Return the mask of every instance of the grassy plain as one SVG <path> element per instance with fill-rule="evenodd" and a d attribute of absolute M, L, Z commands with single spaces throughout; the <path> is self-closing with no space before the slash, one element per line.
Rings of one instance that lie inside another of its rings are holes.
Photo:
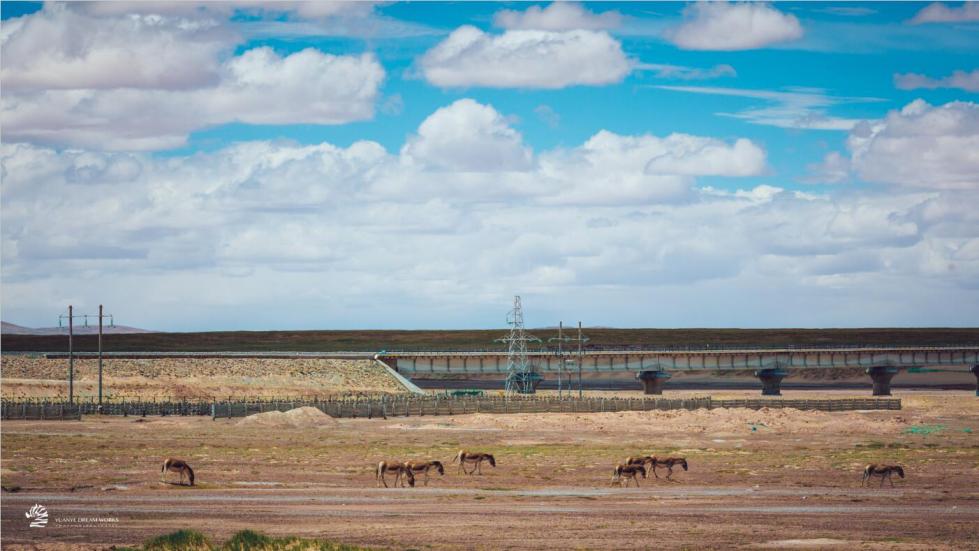
<path fill-rule="evenodd" d="M 3 548 L 62 549 L 133 545 L 179 529 L 196 529 L 212 541 L 224 541 L 246 527 L 275 536 L 321 538 L 353 545 L 399 549 L 682 548 L 970 549 L 975 545 L 974 520 L 979 513 L 979 402 L 971 391 L 897 391 L 905 407 L 902 411 L 829 412 L 718 410 L 576 414 L 479 415 L 314 421 L 300 426 L 202 418 L 86 418 L 79 422 L 3 422 L 1 484 L 21 490 L 3 495 L 2 513 Z M 651 478 L 630 489 L 609 487 L 612 465 L 638 453 L 686 455 L 691 470 L 676 472 L 674 482 Z M 375 488 L 373 465 L 390 458 L 445 460 L 447 473 L 413 489 Z M 860 469 L 872 461 L 904 464 L 909 476 L 891 486 L 860 487 Z M 195 467 L 198 485 L 192 488 L 159 483 L 159 464 L 165 456 L 183 457 Z M 495 453 L 498 468 L 483 467 L 483 475 L 461 475 L 449 461 L 459 447 Z M 43 532 L 27 528 L 23 512 L 36 502 L 47 505 L 53 521 Z M 59 525 L 54 519 L 95 515 L 119 518 L 114 526 Z M 786 397 L 853 397 L 853 392 L 787 391 Z M 755 397 L 757 392 L 726 392 L 716 397 Z"/>

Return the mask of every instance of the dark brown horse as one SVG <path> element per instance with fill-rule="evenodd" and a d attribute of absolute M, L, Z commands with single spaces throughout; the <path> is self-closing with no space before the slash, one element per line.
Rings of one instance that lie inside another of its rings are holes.
<path fill-rule="evenodd" d="M 466 474 L 470 475 L 478 472 L 481 476 L 481 463 L 484 461 L 488 461 L 492 467 L 496 468 L 496 464 L 494 456 L 490 454 L 484 453 L 469 452 L 465 450 L 460 450 L 453 460 L 453 463 L 459 460 L 460 469 Z M 470 463 L 475 465 L 471 472 L 467 472 L 464 465 Z"/>
<path fill-rule="evenodd" d="M 171 458 L 167 458 L 163 463 L 161 471 L 161 482 L 165 482 L 166 472 L 176 472 L 180 474 L 180 484 L 183 485 L 184 481 L 184 476 L 186 475 L 189 481 L 190 486 L 194 486 L 195 477 L 194 473 L 190 466 L 184 461 L 180 459 Z"/>
<path fill-rule="evenodd" d="M 621 464 L 614 467 L 611 483 L 612 486 L 617 485 L 621 485 L 622 477 L 635 481 L 637 487 L 639 487 L 638 477 L 646 478 L 647 474 L 645 467 L 641 464 L 637 464 L 625 465 Z M 628 479 L 626 482 L 626 486 L 628 486 Z"/>
<path fill-rule="evenodd" d="M 686 459 L 681 457 L 669 457 L 661 459 L 653 457 L 653 472 L 655 477 L 659 478 L 656 470 L 658 466 L 667 467 L 668 471 L 666 479 L 670 481 L 673 473 L 673 467 L 676 465 L 681 465 L 684 471 L 688 471 L 688 465 Z"/>
<path fill-rule="evenodd" d="M 651 455 L 645 456 L 631 456 L 626 459 L 624 465 L 641 465 L 645 467 L 648 463 L 651 467 L 656 464 L 657 458 Z"/>
<path fill-rule="evenodd" d="M 378 463 L 376 470 L 376 478 L 377 486 L 380 487 L 382 483 L 385 488 L 388 487 L 385 477 L 385 473 L 396 473 L 395 485 L 404 487 L 404 480 L 401 479 L 403 475 L 412 488 L 415 484 L 415 479 L 411 469 L 408 467 L 408 463 L 397 461 L 382 461 Z"/>
<path fill-rule="evenodd" d="M 894 487 L 893 481 L 891 478 L 892 473 L 896 473 L 903 479 L 905 476 L 904 470 L 901 466 L 895 465 L 870 464 L 865 467 L 863 474 L 862 483 L 865 486 L 872 477 L 879 476 L 881 479 L 880 487 L 882 487 L 885 478 L 889 481 L 892 487 Z"/>
<path fill-rule="evenodd" d="M 413 473 L 423 473 L 424 477 L 424 485 L 427 486 L 429 475 L 429 471 L 434 468 L 438 471 L 439 475 L 444 475 L 444 467 L 441 461 L 431 460 L 433 461 L 417 462 L 408 462 L 407 465 L 408 469 Z"/>

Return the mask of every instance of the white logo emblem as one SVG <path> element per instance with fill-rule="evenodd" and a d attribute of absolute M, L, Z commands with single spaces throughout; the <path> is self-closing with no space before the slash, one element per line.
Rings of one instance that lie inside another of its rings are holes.
<path fill-rule="evenodd" d="M 48 521 L 48 513 L 45 507 L 36 503 L 29 511 L 25 513 L 26 517 L 31 520 L 30 527 L 35 528 L 41 528 L 45 527 Z"/>

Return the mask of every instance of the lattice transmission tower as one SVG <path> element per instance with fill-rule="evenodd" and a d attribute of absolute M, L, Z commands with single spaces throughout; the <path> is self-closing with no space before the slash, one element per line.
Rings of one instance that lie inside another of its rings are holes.
<path fill-rule="evenodd" d="M 505 386 L 505 391 L 507 395 L 514 393 L 534 393 L 537 382 L 542 378 L 535 371 L 534 366 L 530 363 L 527 353 L 527 344 L 531 342 L 542 343 L 541 339 L 526 333 L 525 329 L 520 296 L 515 296 L 513 308 L 508 314 L 507 322 L 510 327 L 510 334 L 495 341 L 508 343 L 507 370 L 507 376 Z"/>

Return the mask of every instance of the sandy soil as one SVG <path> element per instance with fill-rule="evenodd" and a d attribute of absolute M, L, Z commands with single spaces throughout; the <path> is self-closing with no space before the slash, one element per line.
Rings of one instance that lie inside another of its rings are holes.
<path fill-rule="evenodd" d="M 109 359 L 104 361 L 104 396 L 114 399 L 223 399 L 230 396 L 299 398 L 304 397 L 326 397 L 337 394 L 399 393 L 405 391 L 382 367 L 371 361 L 326 359 L 276 359 L 254 358 L 231 359 L 167 358 L 163 359 Z M 4 398 L 33 397 L 64 398 L 67 392 L 66 378 L 67 362 L 63 359 L 48 359 L 38 356 L 3 354 L 2 359 L 2 392 Z M 75 393 L 82 400 L 97 396 L 97 360 L 75 360 Z"/>
<path fill-rule="evenodd" d="M 2 483 L 22 490 L 2 495 L 3 548 L 77 548 L 130 544 L 179 528 L 195 528 L 218 540 L 248 526 L 271 534 L 313 536 L 384 548 L 490 549 L 613 548 L 971 549 L 976 547 L 974 520 L 979 512 L 979 400 L 971 392 L 897 392 L 905 407 L 900 411 L 819 413 L 788 410 L 660 412 L 344 419 L 321 423 L 307 413 L 293 413 L 298 422 L 227 420 L 200 418 L 86 418 L 80 422 L 4 422 L 2 445 Z M 412 489 L 376 489 L 372 469 L 377 460 L 393 458 L 450 460 L 460 447 L 494 453 L 498 468 L 483 467 L 483 475 L 465 476 L 447 463 L 446 475 Z M 674 482 L 650 478 L 639 488 L 609 488 L 611 466 L 626 456 L 641 453 L 686 455 L 691 470 L 676 472 Z M 884 488 L 860 486 L 860 470 L 869 462 L 895 462 L 906 466 L 908 477 Z M 167 455 L 185 458 L 195 467 L 198 485 L 192 488 L 158 482 L 160 461 Z M 35 503 L 47 506 L 52 521 L 45 529 L 29 529 L 23 513 Z M 727 396 L 755 396 L 730 391 Z"/>

